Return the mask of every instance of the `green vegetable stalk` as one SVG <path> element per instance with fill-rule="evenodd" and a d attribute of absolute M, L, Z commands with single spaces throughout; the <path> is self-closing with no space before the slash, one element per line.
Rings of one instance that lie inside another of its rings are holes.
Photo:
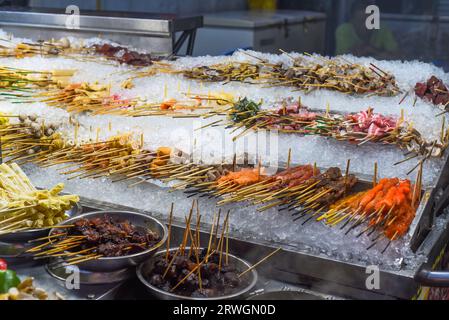
<path fill-rule="evenodd" d="M 259 113 L 260 109 L 261 103 L 257 103 L 248 99 L 246 97 L 244 98 L 239 100 L 234 106 L 234 110 L 230 112 L 229 116 L 234 123 L 238 123 L 257 115 Z"/>

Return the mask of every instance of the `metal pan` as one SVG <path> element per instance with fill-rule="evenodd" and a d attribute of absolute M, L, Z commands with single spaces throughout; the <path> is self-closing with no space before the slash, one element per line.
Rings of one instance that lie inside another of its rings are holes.
<path fill-rule="evenodd" d="M 164 291 L 150 284 L 146 276 L 151 272 L 157 257 L 167 252 L 164 250 L 156 253 L 152 258 L 138 266 L 136 272 L 138 278 L 152 295 L 161 300 L 221 300 L 240 299 L 246 296 L 256 284 L 258 280 L 258 275 L 257 271 L 253 269 L 247 274 L 250 278 L 249 284 L 235 293 L 224 296 L 206 298 L 202 298 L 183 296 Z M 229 258 L 230 262 L 235 264 L 238 269 L 243 271 L 251 267 L 251 264 L 233 255 L 229 254 Z M 171 248 L 170 252 L 176 251 L 178 248 Z M 189 247 L 185 248 L 189 250 Z"/>
<path fill-rule="evenodd" d="M 0 235 L 0 242 L 13 243 L 24 243 L 30 240 L 39 238 L 47 236 L 49 231 L 52 227 L 47 227 L 45 228 L 33 229 L 9 233 Z M 66 214 L 68 218 L 74 217 L 80 215 L 82 211 L 82 208 L 80 204 L 76 203 L 70 210 L 66 211 Z"/>
<path fill-rule="evenodd" d="M 150 229 L 160 235 L 161 239 L 156 245 L 144 251 L 135 254 L 118 257 L 104 257 L 78 264 L 79 269 L 95 272 L 110 272 L 134 267 L 152 256 L 156 251 L 160 247 L 165 243 L 168 233 L 166 226 L 158 220 L 150 216 L 136 212 L 124 211 L 97 211 L 80 215 L 67 220 L 60 224 L 61 225 L 71 224 L 75 221 L 82 218 L 92 218 L 107 215 L 117 219 L 125 219 L 129 221 L 134 225 L 141 228 Z M 55 231 L 61 229 L 51 229 L 49 235 L 52 235 Z"/>

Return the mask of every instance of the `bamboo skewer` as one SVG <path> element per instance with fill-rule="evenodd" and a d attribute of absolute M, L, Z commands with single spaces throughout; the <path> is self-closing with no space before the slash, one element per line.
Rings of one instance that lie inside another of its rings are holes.
<path fill-rule="evenodd" d="M 168 260 L 170 244 L 171 235 L 172 221 L 174 205 L 174 203 L 172 203 L 169 215 L 168 229 L 168 233 L 166 249 L 166 261 Z"/>
<path fill-rule="evenodd" d="M 255 264 L 253 265 L 249 268 L 243 272 L 238 275 L 239 278 L 243 276 L 252 270 L 265 261 L 278 252 L 283 248 L 278 248 L 272 252 Z"/>
<path fill-rule="evenodd" d="M 213 218 L 211 226 L 210 234 L 208 244 L 206 255 L 206 257 L 208 257 L 211 249 L 211 247 L 214 231 L 215 224 L 216 218 L 216 213 L 214 212 Z M 206 263 L 208 262 L 208 258 L 206 258 Z"/>

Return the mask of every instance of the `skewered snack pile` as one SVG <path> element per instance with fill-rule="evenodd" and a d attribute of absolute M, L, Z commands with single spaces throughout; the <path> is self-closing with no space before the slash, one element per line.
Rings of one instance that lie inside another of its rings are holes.
<path fill-rule="evenodd" d="M 176 180 L 182 181 L 173 187 L 184 189 L 190 194 L 206 193 L 216 196 L 224 196 L 217 204 L 244 201 L 248 201 L 254 205 L 265 204 L 257 210 L 262 211 L 277 206 L 287 205 L 289 209 L 298 209 L 297 219 L 309 214 L 313 217 L 321 215 L 324 210 L 348 194 L 357 181 L 356 177 L 349 174 L 343 175 L 338 168 L 331 168 L 322 174 L 314 165 L 307 165 L 289 168 L 271 177 L 266 176 L 261 168 L 237 168 L 233 166 L 206 166 L 196 165 L 183 161 L 179 163 L 172 162 L 172 149 L 162 147 L 153 152 L 144 149 L 129 135 L 123 134 L 105 142 L 90 143 L 85 145 L 68 146 L 37 162 L 46 165 L 57 164 L 63 162 L 72 162 L 76 163 L 83 158 L 83 164 L 77 169 L 70 169 L 63 173 L 78 177 L 96 177 L 116 174 L 124 176 L 118 180 L 126 180 L 140 178 L 148 179 L 155 178 L 166 182 Z M 394 125 L 393 120 L 383 118 L 379 116 L 362 113 L 344 117 L 345 121 L 351 121 L 355 123 L 353 132 L 365 131 L 372 133 L 376 138 L 392 131 L 388 128 Z M 317 119 L 311 116 L 317 114 L 306 111 L 300 111 L 308 113 L 308 118 Z M 405 222 L 407 230 L 412 220 Z M 247 110 L 254 110 L 255 104 Z M 404 232 L 400 232 L 395 237 L 401 236 Z M 288 107 L 279 111 L 292 108 Z M 138 183 L 145 181 L 141 179 Z"/>
<path fill-rule="evenodd" d="M 395 145 L 404 150 L 428 157 L 441 157 L 449 142 L 449 131 L 442 131 L 440 141 L 426 141 L 416 129 L 402 117 L 398 118 L 375 113 L 373 109 L 369 108 L 365 111 L 345 115 L 327 112 L 315 112 L 297 102 L 285 101 L 278 110 L 260 110 L 260 104 L 245 98 L 240 100 L 231 108 L 226 110 L 227 119 L 223 121 L 228 127 L 241 128 L 245 130 L 233 139 L 235 139 L 251 130 L 276 130 L 282 133 L 289 133 L 305 135 L 318 135 L 326 137 L 331 137 L 339 141 L 348 141 L 360 145 L 369 142 L 391 145 Z M 217 114 L 211 111 L 206 117 Z M 217 125 L 216 121 L 209 125 Z"/>
<path fill-rule="evenodd" d="M 37 71 L 0 66 L 0 97 L 5 98 L 17 99 L 31 97 L 28 95 L 31 91 L 48 88 L 55 88 L 66 85 L 75 71 L 72 70 Z"/>
<path fill-rule="evenodd" d="M 394 76 L 384 71 L 372 64 L 369 68 L 353 63 L 331 59 L 323 58 L 318 62 L 313 59 L 308 60 L 302 57 L 296 58 L 291 57 L 292 65 L 288 66 L 282 63 L 274 64 L 262 59 L 257 58 L 259 62 L 258 64 L 246 62 L 234 62 L 196 67 L 182 72 L 185 77 L 201 81 L 224 82 L 235 81 L 247 83 L 258 83 L 271 86 L 292 86 L 308 92 L 318 89 L 334 90 L 345 93 L 364 94 L 369 94 L 383 96 L 394 96 L 400 93 Z"/>
<path fill-rule="evenodd" d="M 61 141 L 60 134 L 56 132 L 59 127 L 59 125 L 55 123 L 45 123 L 44 119 L 40 118 L 34 114 L 28 115 L 22 114 L 18 116 L 19 123 L 11 124 L 8 117 L 0 126 L 2 134 L 0 138 L 2 150 L 2 156 L 4 159 L 8 158 L 8 162 L 30 159 L 34 157 L 34 155 L 41 152 L 55 150 L 58 146 L 58 142 Z"/>
<path fill-rule="evenodd" d="M 240 278 L 237 274 L 243 270 L 237 270 L 233 265 L 223 265 L 220 269 L 220 254 L 216 253 L 210 255 L 206 262 L 201 265 L 200 269 L 197 273 L 193 273 L 179 286 L 174 290 L 172 290 L 184 276 L 190 273 L 193 269 L 197 268 L 197 262 L 195 254 L 189 255 L 187 249 L 183 254 L 169 253 L 167 260 L 165 255 L 159 255 L 156 260 L 151 275 L 146 275 L 149 279 L 150 284 L 167 292 L 172 292 L 176 294 L 189 297 L 204 298 L 224 296 L 231 294 L 243 287 L 247 285 L 245 277 Z M 203 249 L 199 250 L 198 257 L 200 261 L 206 261 L 207 249 Z M 198 275 L 201 277 L 201 289 L 200 287 Z M 168 261 L 172 261 L 170 267 Z"/>
<path fill-rule="evenodd" d="M 151 248 L 161 240 L 160 235 L 148 229 L 139 228 L 135 226 L 129 221 L 125 219 L 117 219 L 105 214 L 104 216 L 91 218 L 81 218 L 76 220 L 73 225 L 61 226 L 60 230 L 54 231 L 49 237 L 45 238 L 48 241 L 26 251 L 33 254 L 37 257 L 63 257 L 68 265 L 72 265 L 104 257 L 120 257 L 139 253 Z"/>
<path fill-rule="evenodd" d="M 100 218 L 96 218 L 88 219 L 84 218 L 76 221 L 73 228 L 69 228 L 67 232 L 67 237 L 85 237 L 85 243 L 74 249 L 78 249 L 83 250 L 95 247 L 95 252 L 106 257 L 117 257 L 141 252 L 153 246 L 160 241 L 160 236 L 150 230 L 143 230 L 139 229 L 127 220 L 121 221 L 116 221 L 110 216 L 106 215 Z M 65 238 L 59 238 L 60 241 Z"/>
<path fill-rule="evenodd" d="M 149 54 L 135 51 L 122 46 L 109 43 L 86 45 L 82 42 L 77 42 L 73 43 L 67 38 L 62 38 L 58 40 L 35 42 L 22 42 L 15 44 L 12 43 L 8 46 L 3 46 L 0 50 L 0 56 L 5 57 L 11 57 L 20 58 L 29 57 L 37 55 L 53 57 L 57 56 L 72 57 L 95 55 L 103 56 L 108 59 L 132 66 L 149 66 L 160 58 L 153 57 Z"/>
<path fill-rule="evenodd" d="M 146 53 L 140 53 L 136 51 L 129 50 L 128 48 L 120 46 L 116 46 L 109 44 L 105 43 L 101 45 L 94 45 L 88 49 L 93 49 L 95 53 L 102 55 L 108 58 L 116 61 L 122 63 L 134 66 L 149 66 L 153 64 L 153 59 L 151 55 Z"/>
<path fill-rule="evenodd" d="M 119 96 L 110 94 L 110 86 L 95 83 L 75 83 L 69 84 L 63 88 L 39 93 L 37 94 L 37 98 L 48 104 L 48 105 L 60 108 L 64 108 L 69 112 L 73 113 L 88 112 L 93 112 L 93 114 L 120 112 L 124 108 L 128 108 L 135 103 L 131 100 L 124 100 L 119 98 Z"/>
<path fill-rule="evenodd" d="M 380 228 L 388 239 L 394 240 L 404 235 L 408 230 L 415 216 L 416 209 L 419 204 L 420 194 L 419 186 L 412 186 L 409 180 L 400 180 L 396 178 L 390 179 L 381 179 L 375 187 L 367 191 L 350 196 L 334 204 L 329 212 L 322 217 L 330 220 L 330 224 L 334 224 L 339 223 L 348 219 L 367 222 L 370 228 Z"/>
<path fill-rule="evenodd" d="M 442 80 L 434 76 L 430 77 L 425 83 L 417 83 L 414 90 L 416 95 L 420 98 L 424 99 L 436 105 L 441 107 L 445 112 L 449 102 L 449 92 L 447 87 Z"/>
<path fill-rule="evenodd" d="M 245 288 L 250 284 L 251 278 L 247 274 L 258 264 L 248 267 L 239 264 L 238 259 L 229 255 L 229 210 L 224 218 L 221 226 L 220 217 L 221 211 L 214 215 L 209 237 L 207 249 L 199 246 L 201 242 L 199 228 L 202 217 L 199 210 L 198 202 L 194 200 L 188 216 L 185 217 L 186 227 L 179 247 L 170 249 L 170 240 L 173 205 L 171 207 L 168 230 L 169 234 L 166 250 L 160 252 L 143 268 L 142 275 L 148 284 L 167 292 L 183 297 L 210 298 L 222 297 L 234 294 Z M 197 205 L 196 213 L 195 230 L 191 229 L 195 204 Z"/>
<path fill-rule="evenodd" d="M 39 190 L 34 187 L 29 179 L 17 164 L 14 163 L 10 165 L 4 164 L 0 164 L 0 234 L 32 229 L 51 227 L 63 221 L 67 218 L 66 213 L 75 203 L 79 201 L 79 197 L 75 195 L 59 195 L 65 186 L 62 183 L 49 190 Z"/>

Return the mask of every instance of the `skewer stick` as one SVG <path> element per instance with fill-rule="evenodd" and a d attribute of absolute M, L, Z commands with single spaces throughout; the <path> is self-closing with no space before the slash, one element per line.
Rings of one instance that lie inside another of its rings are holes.
<path fill-rule="evenodd" d="M 201 215 L 199 215 L 196 226 L 196 231 L 195 229 L 196 237 L 195 235 L 196 239 L 197 247 L 197 252 L 199 251 L 201 243 L 200 242 L 200 227 L 201 219 Z"/>
<path fill-rule="evenodd" d="M 413 189 L 412 200 L 412 207 L 414 208 L 418 205 L 419 205 L 421 195 L 422 173 L 423 168 L 423 164 L 421 161 L 420 165 L 416 178 L 415 184 Z"/>
<path fill-rule="evenodd" d="M 292 150 L 293 149 L 289 148 L 287 162 L 287 169 L 291 168 L 290 167 L 291 159 L 291 154 Z"/>
<path fill-rule="evenodd" d="M 56 234 L 45 237 L 37 238 L 38 239 L 29 240 L 28 243 L 41 242 L 39 241 L 51 239 L 53 238 L 67 235 L 67 233 L 59 233 L 61 234 Z"/>
<path fill-rule="evenodd" d="M 172 202 L 170 211 L 169 215 L 168 232 L 167 242 L 166 251 L 166 261 L 168 261 L 169 252 L 170 244 L 171 232 L 172 224 L 172 220 L 174 205 L 174 203 Z"/>
<path fill-rule="evenodd" d="M 49 242 L 46 242 L 42 244 L 29 249 L 24 252 L 26 253 L 30 253 L 39 251 L 44 247 L 49 245 L 53 243 L 51 241 L 47 241 Z"/>
<path fill-rule="evenodd" d="M 393 164 L 395 166 L 405 162 L 413 159 L 419 156 L 420 155 L 416 154 L 414 155 L 413 155 L 397 162 Z"/>
<path fill-rule="evenodd" d="M 72 265 L 79 264 L 83 262 L 86 262 L 91 260 L 95 260 L 100 258 L 104 255 L 96 255 L 92 254 L 94 255 L 89 255 L 85 257 L 82 259 L 78 259 L 71 262 L 62 266 L 63 267 L 71 266 Z"/>
<path fill-rule="evenodd" d="M 199 243 L 194 243 L 199 240 L 197 239 L 199 238 L 194 239 L 191 232 L 190 233 L 192 244 L 193 246 L 194 244 L 194 250 L 193 248 L 195 255 L 197 265 L 198 264 L 200 263 L 199 256 Z M 199 287 L 201 291 L 202 289 L 202 281 L 201 272 L 201 268 L 198 268 L 198 277 Z M 198 222 L 197 224 L 197 231 L 198 229 Z"/>
<path fill-rule="evenodd" d="M 373 189 L 377 184 L 378 165 L 377 162 L 374 162 L 374 169 L 373 184 Z"/>
<path fill-rule="evenodd" d="M 407 91 L 400 101 L 399 104 L 400 106 L 406 98 L 410 93 L 410 91 Z"/>
<path fill-rule="evenodd" d="M 216 249 L 217 247 L 217 241 L 219 229 L 220 218 L 221 214 L 221 207 L 218 211 L 218 213 L 215 229 L 215 233 L 214 237 L 213 248 Z"/>
<path fill-rule="evenodd" d="M 417 203 L 418 205 L 421 199 L 422 180 L 423 176 L 423 163 L 422 163 L 419 169 L 419 179 L 417 179 L 418 183 L 418 191 L 419 191 L 417 195 Z"/>
<path fill-rule="evenodd" d="M 74 244 L 68 243 L 64 245 L 60 246 L 44 251 L 35 254 L 35 258 L 38 257 L 44 256 L 45 257 L 51 256 L 51 255 L 56 253 L 61 252 L 77 247 L 81 244 L 79 241 L 74 241 Z"/>
<path fill-rule="evenodd" d="M 224 238 L 226 227 L 227 223 L 228 225 L 229 213 L 230 215 L 230 210 L 228 210 L 228 211 L 225 218 L 220 238 L 219 248 L 219 270 L 221 270 L 222 262 L 223 247 L 224 243 Z"/>
<path fill-rule="evenodd" d="M 274 251 L 255 264 L 253 265 L 249 268 L 243 272 L 238 275 L 238 278 L 242 277 L 244 275 L 252 270 L 272 256 L 278 252 L 283 248 L 280 247 Z"/>
<path fill-rule="evenodd" d="M 164 279 L 169 270 L 173 263 L 176 257 L 179 253 L 181 248 L 178 248 L 175 253 L 171 260 L 170 261 L 163 275 L 162 276 L 163 280 Z"/>
<path fill-rule="evenodd" d="M 188 228 L 189 228 L 192 215 L 195 203 L 195 201 L 192 201 L 192 205 L 190 210 L 189 215 L 186 221 L 186 230 L 184 231 L 183 240 L 181 246 L 181 254 L 184 254 L 184 251 L 188 237 Z"/>
<path fill-rule="evenodd" d="M 345 173 L 345 183 L 346 185 L 346 181 L 349 174 L 350 162 L 352 160 L 348 159 L 347 162 Z"/>
<path fill-rule="evenodd" d="M 97 249 L 96 247 L 92 247 L 90 248 L 75 252 L 66 253 L 54 254 L 50 256 L 52 257 L 58 257 L 63 256 L 68 257 L 77 255 L 81 254 Z"/>
<path fill-rule="evenodd" d="M 226 250 L 225 261 L 226 265 L 228 265 L 229 251 L 229 221 L 227 221 L 226 228 Z"/>
<path fill-rule="evenodd" d="M 74 225 L 54 225 L 56 226 L 51 226 L 51 228 L 61 228 L 59 229 L 66 228 L 71 228 L 76 226 Z"/>
<path fill-rule="evenodd" d="M 197 244 L 197 251 L 199 250 L 200 246 L 200 227 L 201 215 L 200 213 L 198 200 L 196 200 L 197 206 L 196 224 L 195 233 L 195 240 Z"/>
<path fill-rule="evenodd" d="M 385 247 L 381 252 L 381 254 L 384 254 L 393 241 L 395 240 L 398 233 L 398 232 L 397 230 L 391 239 L 390 239 Z"/>
<path fill-rule="evenodd" d="M 206 256 L 208 256 L 211 248 L 212 240 L 214 232 L 215 222 L 216 218 L 216 214 L 214 211 L 213 220 L 211 226 L 210 234 L 209 239 L 207 251 Z M 208 261 L 208 259 L 206 259 L 206 264 Z"/>
<path fill-rule="evenodd" d="M 190 224 L 186 227 L 188 228 L 188 233 L 190 240 L 191 245 L 190 245 L 188 254 L 188 258 L 190 258 L 192 251 L 195 253 L 197 252 L 196 247 L 196 242 L 193 236 Z M 185 218 L 186 220 L 186 224 L 187 222 L 187 218 Z"/>

